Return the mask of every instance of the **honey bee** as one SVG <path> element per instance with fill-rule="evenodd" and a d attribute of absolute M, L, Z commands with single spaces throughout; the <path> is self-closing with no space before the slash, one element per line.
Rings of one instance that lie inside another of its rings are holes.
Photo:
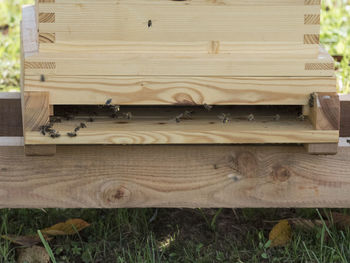
<path fill-rule="evenodd" d="M 131 120 L 132 118 L 132 113 L 130 112 L 126 112 L 128 113 L 123 113 L 123 117 L 126 119 Z"/>
<path fill-rule="evenodd" d="M 110 99 L 112 98 L 108 99 L 105 103 L 106 107 L 107 106 L 111 105 L 112 99 Z"/>
<path fill-rule="evenodd" d="M 211 111 L 213 107 L 214 106 L 209 105 L 205 103 L 203 106 L 204 106 L 204 107 L 207 111 Z"/>
<path fill-rule="evenodd" d="M 250 121 L 254 121 L 255 120 L 255 116 L 253 114 L 249 114 L 251 115 L 248 115 L 247 120 Z"/>
<path fill-rule="evenodd" d="M 306 120 L 305 119 L 305 116 L 303 114 L 299 114 L 299 117 L 298 115 L 297 120 L 302 121 Z"/>
<path fill-rule="evenodd" d="M 87 125 L 86 124 L 82 122 L 81 124 L 80 122 L 80 128 L 87 128 Z"/>
<path fill-rule="evenodd" d="M 274 121 L 279 121 L 280 119 L 280 115 L 278 114 L 276 114 L 273 118 Z"/>
<path fill-rule="evenodd" d="M 315 93 L 311 93 L 310 95 L 309 102 L 310 103 L 308 103 L 310 108 L 314 107 L 314 105 Z"/>
<path fill-rule="evenodd" d="M 228 124 L 226 123 L 230 122 L 230 114 L 220 113 L 222 114 L 218 115 L 218 117 L 224 124 Z"/>
<path fill-rule="evenodd" d="M 76 137 L 77 135 L 77 133 L 75 132 L 69 132 L 68 131 L 67 136 L 72 137 Z"/>

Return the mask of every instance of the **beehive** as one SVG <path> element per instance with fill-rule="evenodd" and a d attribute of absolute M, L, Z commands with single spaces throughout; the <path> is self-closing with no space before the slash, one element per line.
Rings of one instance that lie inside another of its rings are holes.
<path fill-rule="evenodd" d="M 338 139 L 339 102 L 336 95 L 333 59 L 319 46 L 320 0 L 228 0 L 214 1 L 198 0 L 172 1 L 150 0 L 78 0 L 38 0 L 31 18 L 22 24 L 27 30 L 23 37 L 24 53 L 23 68 L 24 116 L 27 127 L 25 131 L 25 144 L 129 144 L 202 143 L 336 143 Z M 91 124 L 74 139 L 64 135 L 83 119 L 69 120 L 57 125 L 63 136 L 53 139 L 39 134 L 38 127 L 46 123 L 55 105 L 102 105 L 109 99 L 122 107 L 143 105 L 147 107 L 130 109 L 136 114 L 132 120 L 118 121 L 108 118 L 102 118 Z M 302 122 L 288 112 L 276 121 L 272 116 L 281 115 L 273 111 L 267 115 L 254 108 L 254 121 L 246 121 L 247 108 L 236 107 L 215 109 L 211 112 L 200 112 L 188 120 L 178 123 L 173 121 L 180 108 L 161 109 L 154 106 L 187 105 L 196 106 L 205 104 L 216 105 L 298 105 L 303 107 L 303 114 L 308 117 Z M 225 124 L 217 117 L 222 111 L 229 112 L 232 120 Z"/>

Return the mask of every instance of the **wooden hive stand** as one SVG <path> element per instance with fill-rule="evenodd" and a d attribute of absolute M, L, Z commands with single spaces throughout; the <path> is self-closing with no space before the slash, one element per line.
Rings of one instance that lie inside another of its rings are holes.
<path fill-rule="evenodd" d="M 255 0 L 239 1 L 233 0 L 215 1 L 105 0 L 105 2 L 81 0 L 78 6 L 74 1 L 37 0 L 36 5 L 23 8 L 22 37 L 22 80 L 24 136 L 27 154 L 42 155 L 55 154 L 55 145 L 78 144 L 289 144 L 304 144 L 309 153 L 336 153 L 339 136 L 340 110 L 332 57 L 319 46 L 320 1 L 314 0 L 283 1 L 277 0 L 259 1 Z M 121 115 L 132 111 L 133 119 L 115 119 L 97 113 L 93 122 L 88 122 L 91 114 L 85 111 L 71 118 L 61 118 L 61 123 L 55 123 L 53 128 L 60 133 L 60 137 L 54 138 L 40 133 L 40 127 L 49 123 L 50 117 L 57 116 L 63 107 L 89 108 L 103 105 L 109 100 L 121 107 Z M 88 126 L 79 130 L 78 136 L 72 137 L 68 135 L 82 122 Z M 195 109 L 195 113 L 189 117 L 176 121 L 178 115 Z M 206 111 L 202 105 L 215 105 L 211 111 Z"/>

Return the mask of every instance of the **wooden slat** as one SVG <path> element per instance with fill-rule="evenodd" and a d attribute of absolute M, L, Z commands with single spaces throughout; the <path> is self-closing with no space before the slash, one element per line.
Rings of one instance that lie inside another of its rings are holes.
<path fill-rule="evenodd" d="M 26 57 L 25 67 L 25 75 L 32 75 L 42 74 L 57 75 L 114 75 L 119 76 L 123 75 L 174 76 L 282 76 L 334 76 L 333 58 L 323 50 L 317 59 L 306 59 L 295 58 L 290 54 L 283 54 L 283 53 L 239 55 L 227 54 L 180 54 L 160 53 L 156 54 L 150 53 L 137 54 L 129 53 L 93 53 L 41 53 L 32 56 Z M 46 69 L 40 69 L 35 65 L 46 65 L 48 62 Z"/>
<path fill-rule="evenodd" d="M 345 137 L 350 137 L 350 95 L 341 95 L 339 96 L 340 100 L 340 136 Z"/>
<path fill-rule="evenodd" d="M 259 108 L 255 109 L 243 107 L 234 107 L 214 108 L 209 112 L 203 108 L 195 109 L 191 118 L 176 122 L 174 118 L 185 110 L 176 107 L 160 108 L 148 107 L 140 108 L 122 107 L 123 112 L 131 112 L 133 116 L 131 120 L 120 119 L 116 120 L 109 117 L 97 117 L 94 122 L 88 124 L 88 128 L 80 130 L 77 137 L 71 138 L 66 134 L 73 131 L 77 124 L 88 120 L 88 116 L 84 117 L 77 117 L 69 121 L 64 120 L 60 123 L 55 123 L 53 128 L 61 133 L 61 137 L 53 139 L 48 136 L 44 136 L 37 131 L 30 131 L 25 134 L 26 144 L 191 144 L 195 143 L 206 144 L 259 143 L 338 143 L 339 130 L 315 130 L 309 120 L 301 121 L 297 119 L 297 112 L 286 112 L 281 109 L 277 112 L 270 108 L 263 109 Z M 230 121 L 225 125 L 218 116 L 223 113 L 228 114 Z M 248 116 L 254 112 L 254 121 L 248 121 Z M 281 117 L 275 122 L 274 117 L 278 113 Z"/>
<path fill-rule="evenodd" d="M 224 146 L 139 146 L 131 147 L 125 146 L 109 147 L 105 146 L 95 147 L 88 146 L 74 147 L 59 147 L 55 157 L 24 157 L 22 147 L 0 147 L 0 207 L 27 208 L 59 207 L 64 208 L 169 207 L 324 207 L 350 207 L 349 195 L 350 187 L 350 148 L 341 148 L 336 156 L 317 156 L 306 154 L 302 147 L 291 146 L 287 147 L 271 146 L 254 147 Z"/>
<path fill-rule="evenodd" d="M 112 98 L 114 103 L 122 105 L 150 105 L 173 104 L 188 104 L 193 105 L 206 103 L 219 105 L 236 104 L 281 105 L 304 105 L 308 103 L 309 95 L 313 92 L 336 92 L 336 86 L 335 77 L 259 77 L 234 78 L 214 77 L 141 77 L 131 76 L 127 77 L 107 76 L 46 76 L 43 83 L 40 75 L 25 77 L 25 91 L 44 91 L 50 93 L 51 103 L 56 105 L 93 104 L 103 104 L 107 99 Z"/>
<path fill-rule="evenodd" d="M 49 94 L 46 92 L 25 92 L 24 95 L 24 131 L 39 131 L 39 127 L 48 123 L 49 119 Z"/>

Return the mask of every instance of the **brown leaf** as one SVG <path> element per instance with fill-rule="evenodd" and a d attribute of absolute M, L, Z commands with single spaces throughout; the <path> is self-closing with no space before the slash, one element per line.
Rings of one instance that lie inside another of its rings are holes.
<path fill-rule="evenodd" d="M 59 223 L 48 228 L 46 228 L 40 231 L 44 234 L 54 236 L 61 235 L 73 235 L 91 225 L 85 221 L 81 219 L 70 219 L 65 222 Z"/>
<path fill-rule="evenodd" d="M 270 232 L 269 237 L 270 242 L 271 240 L 271 247 L 279 246 L 283 246 L 289 243 L 291 239 L 292 232 L 291 227 L 288 221 L 289 220 L 280 220 L 279 223 L 274 226 Z"/>
<path fill-rule="evenodd" d="M 334 225 L 341 228 L 345 229 L 350 227 L 350 217 L 349 215 L 337 212 L 329 212 L 331 213 L 331 217 L 333 220 Z"/>
<path fill-rule="evenodd" d="M 322 220 L 315 220 L 300 218 L 292 218 L 288 219 L 289 224 L 293 226 L 298 227 L 305 230 L 312 230 L 319 226 L 322 226 Z"/>
<path fill-rule="evenodd" d="M 2 235 L 1 238 L 8 240 L 11 242 L 21 246 L 30 247 L 37 244 L 41 243 L 41 241 L 38 235 L 26 236 L 5 235 Z M 53 238 L 49 238 L 45 236 L 44 236 L 47 241 L 51 240 Z"/>
<path fill-rule="evenodd" d="M 36 246 L 34 246 L 30 248 L 18 249 L 19 257 L 18 255 L 17 263 L 46 263 L 50 262 L 50 258 L 47 252 L 44 247 Z"/>

